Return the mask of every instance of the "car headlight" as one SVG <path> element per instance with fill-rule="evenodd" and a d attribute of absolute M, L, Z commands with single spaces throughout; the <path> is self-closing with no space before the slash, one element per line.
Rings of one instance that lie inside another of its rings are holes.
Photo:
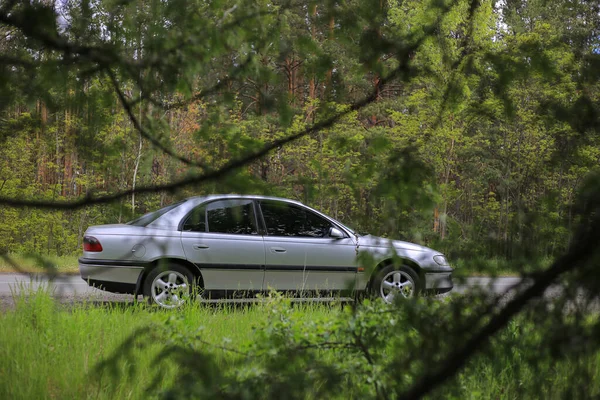
<path fill-rule="evenodd" d="M 445 257 L 442 255 L 437 255 L 433 257 L 433 258 L 436 263 L 441 266 L 448 266 L 449 264 Z"/>

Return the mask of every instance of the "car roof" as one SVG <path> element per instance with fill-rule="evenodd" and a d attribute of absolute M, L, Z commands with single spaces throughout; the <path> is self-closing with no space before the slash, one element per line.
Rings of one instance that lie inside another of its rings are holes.
<path fill-rule="evenodd" d="M 305 205 L 301 202 L 296 200 L 285 198 L 273 196 L 255 195 L 227 194 L 213 194 L 209 195 L 199 196 L 194 196 L 187 199 L 188 200 L 202 200 L 199 202 L 210 200 L 240 198 L 250 199 L 267 200 L 283 201 L 300 205 Z"/>

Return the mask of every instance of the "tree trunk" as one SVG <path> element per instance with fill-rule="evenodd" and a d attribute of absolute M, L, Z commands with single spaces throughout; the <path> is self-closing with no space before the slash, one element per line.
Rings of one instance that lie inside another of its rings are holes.
<path fill-rule="evenodd" d="M 138 170 L 142 152 L 142 146 L 143 144 L 141 131 L 142 125 L 142 104 L 140 104 L 138 121 L 140 126 L 139 139 L 138 153 L 136 158 L 133 176 L 132 183 L 132 219 L 135 215 L 135 190 Z M 141 99 L 142 93 L 140 89 L 140 97 Z"/>
<path fill-rule="evenodd" d="M 326 84 L 325 82 L 326 88 L 327 96 L 331 96 L 332 92 L 332 76 L 333 68 L 331 68 L 327 71 L 326 78 Z M 332 43 L 333 43 L 334 37 L 334 32 L 335 20 L 333 14 L 330 18 L 329 23 L 329 35 L 328 40 Z"/>
<path fill-rule="evenodd" d="M 137 175 L 140 161 L 142 152 L 142 143 L 143 145 L 142 136 L 140 132 L 139 134 L 139 142 L 138 153 L 136 159 L 133 176 L 132 185 L 132 218 L 135 214 L 135 191 Z"/>
<path fill-rule="evenodd" d="M 310 13 L 311 17 L 311 37 L 314 42 L 316 39 L 316 22 L 317 8 L 317 4 L 313 3 L 310 7 L 311 7 Z M 316 96 L 316 90 L 315 77 L 312 73 L 309 85 L 309 97 L 312 101 Z"/>

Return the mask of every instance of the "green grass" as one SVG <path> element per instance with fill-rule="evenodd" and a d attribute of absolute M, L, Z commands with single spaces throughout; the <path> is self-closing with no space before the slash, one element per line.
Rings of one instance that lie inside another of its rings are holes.
<path fill-rule="evenodd" d="M 66 256 L 48 256 L 33 254 L 29 255 L 23 254 L 14 254 L 10 253 L 8 254 L 0 255 L 0 273 L 39 273 L 50 272 L 64 274 L 79 274 L 78 263 L 78 255 Z"/>
<path fill-rule="evenodd" d="M 134 303 L 118 305 L 98 306 L 91 303 L 70 307 L 58 304 L 46 291 L 42 290 L 29 295 L 17 294 L 15 308 L 0 315 L 0 399 L 79 399 L 83 398 L 114 399 L 147 398 L 146 389 L 160 370 L 160 388 L 168 385 L 179 370 L 175 364 L 156 362 L 166 343 L 153 341 L 152 330 L 162 326 L 173 325 L 182 332 L 198 332 L 205 339 L 204 349 L 215 352 L 217 366 L 224 367 L 236 362 L 234 356 L 221 348 L 241 349 L 251 340 L 255 328 L 265 323 L 267 316 L 262 306 L 193 305 L 178 311 L 165 311 Z M 335 312 L 331 307 L 319 305 L 307 305 L 294 310 L 294 316 L 307 319 Z M 115 370 L 95 368 L 101 361 L 116 355 L 121 356 L 127 351 L 132 351 L 124 361 L 118 362 Z M 119 348 L 127 339 L 136 334 L 143 338 L 148 347 L 140 347 L 136 344 Z M 149 335 L 141 330 L 150 326 Z M 21 293 L 27 293 L 28 288 L 21 288 Z"/>
<path fill-rule="evenodd" d="M 165 349 L 175 343 L 186 349 L 208 352 L 214 362 L 210 371 L 232 371 L 244 366 L 244 357 L 232 350 L 246 351 L 251 344 L 266 337 L 263 333 L 269 331 L 277 321 L 283 321 L 280 327 L 285 332 L 296 324 L 312 329 L 311 324 L 343 318 L 340 307 L 310 303 L 291 307 L 288 320 L 272 319 L 276 312 L 268 303 L 249 306 L 218 305 L 214 306 L 193 304 L 176 311 L 165 311 L 135 303 L 104 305 L 89 303 L 66 306 L 55 302 L 47 291 L 28 293 L 25 286 L 15 298 L 16 307 L 0 314 L 0 399 L 142 399 L 158 397 L 182 371 L 190 372 L 175 361 L 161 362 L 170 355 Z M 473 399 L 560 398 L 571 385 L 584 392 L 579 398 L 600 396 L 600 352 L 591 349 L 575 358 L 548 359 L 537 343 L 545 336 L 543 329 L 538 329 L 527 319 L 512 322 L 492 343 L 492 347 L 472 360 L 447 390 L 438 393 L 442 398 Z M 337 350 L 322 350 L 317 355 L 329 361 L 338 359 Z M 574 382 L 566 377 L 577 368 L 582 371 L 582 382 Z M 544 355 L 543 364 L 533 367 L 525 361 Z M 411 335 L 411 330 L 398 327 L 391 330 L 396 335 Z M 339 398 L 362 398 L 353 393 L 339 393 Z M 590 325 L 598 322 L 597 316 L 590 316 Z"/>

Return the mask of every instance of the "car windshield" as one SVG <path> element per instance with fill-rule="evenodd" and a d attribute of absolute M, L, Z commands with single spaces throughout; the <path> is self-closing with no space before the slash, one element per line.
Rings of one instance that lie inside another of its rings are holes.
<path fill-rule="evenodd" d="M 157 219 L 164 214 L 170 211 L 183 203 L 186 200 L 180 201 L 170 205 L 162 208 L 156 211 L 145 214 L 138 218 L 128 222 L 126 224 L 130 225 L 139 226 L 146 226 Z"/>

